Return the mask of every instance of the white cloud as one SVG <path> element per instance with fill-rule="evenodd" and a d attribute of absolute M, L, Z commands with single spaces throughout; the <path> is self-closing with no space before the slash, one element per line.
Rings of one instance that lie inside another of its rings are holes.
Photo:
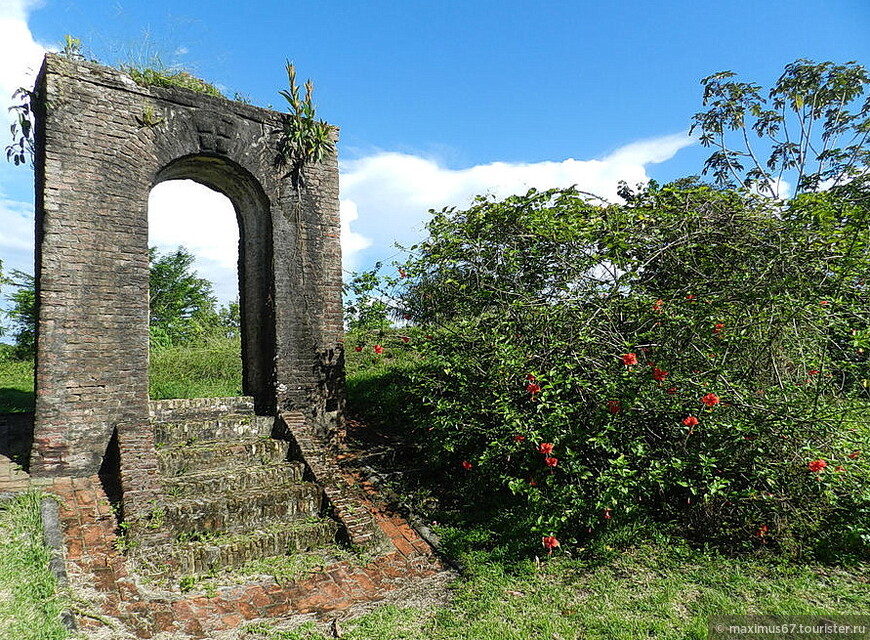
<path fill-rule="evenodd" d="M 429 209 L 468 205 L 476 194 L 491 194 L 499 198 L 526 192 L 529 188 L 544 189 L 573 186 L 609 200 L 615 200 L 619 181 L 623 180 L 632 185 L 647 181 L 646 165 L 666 161 L 683 148 L 695 143 L 684 133 L 629 144 L 598 160 L 576 160 L 570 158 L 560 162 L 516 163 L 495 162 L 463 169 L 447 169 L 432 159 L 402 153 L 384 152 L 341 163 L 342 216 L 347 230 L 354 234 L 354 240 L 343 247 L 345 268 L 354 269 L 360 262 L 372 262 L 394 254 L 393 241 L 407 246 L 421 237 Z"/>
<path fill-rule="evenodd" d="M 0 4 L 0 58 L 3 62 L 0 66 L 0 102 L 3 106 L 0 121 L 6 123 L 2 130 L 8 131 L 8 124 L 12 122 L 12 117 L 7 108 L 11 104 L 11 94 L 20 87 L 32 88 L 44 54 L 47 48 L 36 42 L 27 24 L 27 15 L 30 9 L 36 8 L 37 3 L 24 0 L 3 0 Z"/>
<path fill-rule="evenodd" d="M 239 232 L 235 210 L 230 200 L 222 194 L 198 183 L 188 180 L 173 180 L 160 183 L 151 190 L 148 203 L 149 221 L 149 246 L 156 246 L 161 253 L 173 251 L 181 244 L 196 255 L 197 259 L 194 266 L 199 275 L 211 281 L 215 287 L 215 293 L 222 304 L 238 298 L 238 282 L 237 271 Z"/>

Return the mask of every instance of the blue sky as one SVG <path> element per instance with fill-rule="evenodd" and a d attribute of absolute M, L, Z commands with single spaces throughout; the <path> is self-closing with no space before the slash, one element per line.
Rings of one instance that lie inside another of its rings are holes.
<path fill-rule="evenodd" d="M 685 137 L 692 114 L 700 109 L 700 78 L 725 68 L 767 86 L 776 79 L 785 64 L 799 58 L 870 64 L 870 0 L 784 0 L 568 2 L 468 1 L 463 2 L 263 1 L 224 3 L 209 1 L 0 0 L 0 96 L 27 82 L 27 67 L 35 68 L 44 48 L 56 47 L 67 32 L 81 38 L 88 53 L 111 64 L 159 53 L 165 63 L 183 65 L 232 94 L 237 91 L 261 105 L 281 106 L 277 90 L 285 86 L 284 59 L 294 60 L 302 77 L 312 77 L 320 116 L 341 128 L 340 154 L 345 267 L 358 270 L 395 254 L 392 241 L 410 242 L 418 237 L 429 207 L 466 204 L 475 193 L 509 194 L 526 188 L 577 185 L 613 199 L 617 181 L 668 180 L 699 172 L 706 152 Z M 214 280 L 223 299 L 233 297 L 234 230 L 230 212 L 222 225 L 213 224 L 223 204 L 202 200 L 191 184 L 164 184 L 152 193 L 152 242 L 166 248 L 185 243 L 198 251 L 200 272 Z M 0 257 L 6 268 L 32 269 L 32 177 L 26 169 L 1 166 L 0 175 Z M 185 229 L 160 222 L 187 216 Z M 203 238 L 203 219 L 212 231 Z"/>

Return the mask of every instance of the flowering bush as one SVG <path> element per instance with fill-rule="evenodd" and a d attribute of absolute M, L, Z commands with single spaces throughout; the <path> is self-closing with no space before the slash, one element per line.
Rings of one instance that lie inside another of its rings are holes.
<path fill-rule="evenodd" d="M 870 238 L 866 182 L 857 181 L 827 193 L 808 194 L 786 203 L 688 182 L 625 193 L 628 205 L 593 204 L 573 190 L 534 191 L 499 202 L 480 198 L 466 211 L 450 209 L 432 214 L 428 240 L 416 246 L 396 277 L 386 279 L 404 338 L 393 347 L 414 351 L 418 365 L 410 375 L 429 449 L 447 470 L 463 466 L 476 491 L 507 491 L 532 540 L 555 536 L 565 544 L 637 516 L 676 521 L 691 535 L 802 550 L 866 554 L 870 545 L 870 465 L 861 451 L 870 451 L 868 382 Z"/>

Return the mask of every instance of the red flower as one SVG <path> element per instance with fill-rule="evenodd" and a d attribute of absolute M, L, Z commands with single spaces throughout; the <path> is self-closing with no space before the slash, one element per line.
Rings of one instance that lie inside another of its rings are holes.
<path fill-rule="evenodd" d="M 381 345 L 375 345 L 373 348 L 374 352 L 379 355 L 383 353 L 384 349 Z"/>
<path fill-rule="evenodd" d="M 813 472 L 819 472 L 828 466 L 828 464 L 825 460 L 821 459 L 817 459 L 808 463 L 808 468 Z"/>
<path fill-rule="evenodd" d="M 758 537 L 763 538 L 767 535 L 769 529 L 768 529 L 767 525 L 763 525 L 756 531 L 755 535 Z"/>
<path fill-rule="evenodd" d="M 629 353 L 621 356 L 623 362 L 625 366 L 637 365 L 638 361 L 635 353 Z"/>
<path fill-rule="evenodd" d="M 526 379 L 529 381 L 535 381 L 536 379 L 534 375 L 529 373 L 528 375 L 527 373 Z"/>
<path fill-rule="evenodd" d="M 652 306 L 653 310 L 660 313 L 664 303 L 662 299 L 658 299 Z"/>
<path fill-rule="evenodd" d="M 653 372 L 653 379 L 659 382 L 662 382 L 668 374 L 668 372 L 660 369 L 658 367 L 654 367 Z"/>
<path fill-rule="evenodd" d="M 605 508 L 604 516 L 603 517 L 608 520 L 612 518 L 611 509 L 609 508 Z"/>
<path fill-rule="evenodd" d="M 668 395 L 669 394 L 672 395 L 676 394 L 677 390 L 677 388 L 676 387 L 672 387 L 667 390 Z"/>
<path fill-rule="evenodd" d="M 819 371 L 814 369 L 815 370 L 810 370 L 806 373 L 809 375 L 818 375 L 819 373 Z"/>
<path fill-rule="evenodd" d="M 713 334 L 719 334 L 724 327 L 724 323 L 716 323 L 714 326 L 713 330 Z"/>
<path fill-rule="evenodd" d="M 409 337 L 407 336 L 401 336 L 401 340 L 405 343 L 408 343 L 409 341 Z"/>
<path fill-rule="evenodd" d="M 361 352 L 363 349 L 363 347 L 361 346 L 356 346 L 355 349 L 356 352 Z"/>
<path fill-rule="evenodd" d="M 607 404 L 607 410 L 612 414 L 616 414 L 620 412 L 622 408 L 620 402 L 616 400 L 610 400 Z"/>
<path fill-rule="evenodd" d="M 694 299 L 696 297 L 692 294 L 688 294 L 686 297 L 686 300 L 690 300 L 690 301 Z"/>
<path fill-rule="evenodd" d="M 398 270 L 400 277 L 404 278 L 405 276 L 406 278 L 406 273 L 403 268 L 399 268 Z"/>
<path fill-rule="evenodd" d="M 425 339 L 430 340 L 432 339 L 432 336 L 431 335 L 427 335 L 423 337 L 425 337 Z"/>
<path fill-rule="evenodd" d="M 536 393 L 537 393 L 541 391 L 541 386 L 536 383 L 532 382 L 527 385 L 527 391 L 532 394 L 533 398 Z"/>
<path fill-rule="evenodd" d="M 682 424 L 688 427 L 693 427 L 699 424 L 699 419 L 693 416 L 688 416 L 682 420 Z"/>
<path fill-rule="evenodd" d="M 560 547 L 559 541 L 553 536 L 542 536 L 542 544 L 544 548 L 548 550 L 548 553 L 552 553 L 553 549 Z"/>
<path fill-rule="evenodd" d="M 702 403 L 709 407 L 713 407 L 720 402 L 720 398 L 713 393 L 709 393 L 701 398 Z"/>
<path fill-rule="evenodd" d="M 846 471 L 845 467 L 841 466 L 836 466 L 833 470 L 837 473 L 841 473 Z"/>
<path fill-rule="evenodd" d="M 547 466 L 552 468 L 557 466 L 558 464 L 558 459 L 554 457 L 545 457 L 544 461 L 546 465 Z"/>
<path fill-rule="evenodd" d="M 469 462 L 466 460 L 461 463 L 462 468 L 466 471 L 470 471 L 471 470 L 473 465 Z"/>
<path fill-rule="evenodd" d="M 824 306 L 828 306 L 829 304 L 829 302 L 825 300 L 821 300 L 823 301 L 820 301 L 820 305 Z"/>
<path fill-rule="evenodd" d="M 516 442 L 521 442 L 525 440 L 526 439 L 525 436 L 521 435 L 514 435 L 513 437 L 513 441 Z"/>
<path fill-rule="evenodd" d="M 856 459 L 860 456 L 861 452 L 857 450 L 849 454 L 848 453 L 848 458 L 852 459 Z"/>
<path fill-rule="evenodd" d="M 541 443 L 538 448 L 539 452 L 547 456 L 552 453 L 554 446 L 552 443 Z"/>

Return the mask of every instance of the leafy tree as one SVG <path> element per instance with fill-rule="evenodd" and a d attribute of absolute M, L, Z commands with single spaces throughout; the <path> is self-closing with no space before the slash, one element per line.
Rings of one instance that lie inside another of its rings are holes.
<path fill-rule="evenodd" d="M 150 289 L 150 320 L 152 339 L 157 345 L 187 341 L 202 335 L 207 329 L 218 322 L 212 285 L 208 280 L 201 278 L 191 269 L 196 257 L 182 246 L 175 251 L 160 256 L 156 248 L 149 249 L 150 269 L 149 283 Z"/>
<path fill-rule="evenodd" d="M 15 345 L 12 351 L 13 358 L 24 360 L 35 356 L 35 342 L 36 314 L 34 276 L 13 269 L 10 280 L 5 281 L 18 289 L 13 293 L 7 296 L 13 306 L 7 313 L 12 322 L 12 335 L 15 340 Z"/>
<path fill-rule="evenodd" d="M 775 196 L 781 195 L 781 180 L 788 180 L 795 188 L 795 193 L 815 190 L 821 187 L 840 185 L 865 171 L 870 164 L 870 149 L 867 144 L 870 133 L 870 96 L 863 98 L 870 81 L 866 68 L 854 62 L 838 65 L 831 62 L 815 63 L 810 60 L 800 59 L 786 66 L 784 72 L 766 95 L 758 84 L 737 81 L 733 72 L 723 71 L 704 78 L 703 104 L 707 109 L 694 115 L 692 129 L 699 130 L 701 144 L 717 149 L 705 162 L 704 173 L 710 172 L 720 185 L 754 187 L 760 192 Z"/>

